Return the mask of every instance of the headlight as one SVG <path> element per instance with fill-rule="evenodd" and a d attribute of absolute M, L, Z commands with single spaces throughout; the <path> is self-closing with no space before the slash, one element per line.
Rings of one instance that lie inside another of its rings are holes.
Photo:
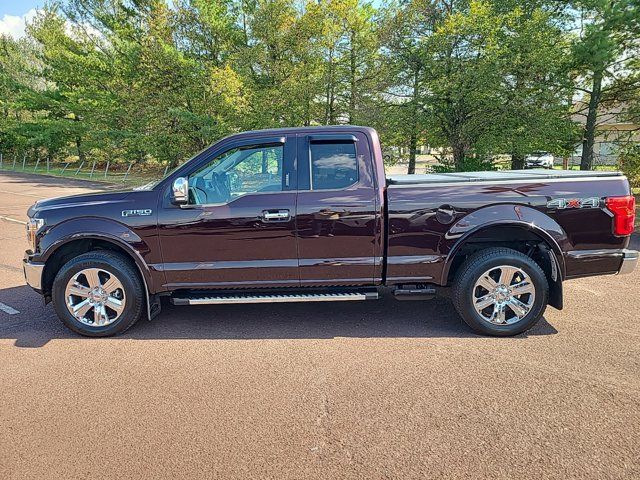
<path fill-rule="evenodd" d="M 39 230 L 43 227 L 45 223 L 43 219 L 33 218 L 29 218 L 27 222 L 26 228 L 27 232 L 27 239 L 29 244 L 35 253 L 36 247 L 36 235 Z"/>

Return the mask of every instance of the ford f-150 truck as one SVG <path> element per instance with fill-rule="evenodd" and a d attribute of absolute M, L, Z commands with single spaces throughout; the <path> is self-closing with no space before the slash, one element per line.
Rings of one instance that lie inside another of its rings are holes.
<path fill-rule="evenodd" d="M 459 314 L 472 329 L 483 334 L 506 336 L 526 331 L 541 318 L 547 305 L 563 309 L 563 281 L 586 276 L 632 272 L 639 254 L 627 248 L 634 228 L 635 202 L 626 177 L 619 173 L 533 170 L 386 176 L 377 132 L 369 127 L 343 126 L 276 129 L 246 132 L 223 139 L 198 154 L 159 181 L 131 191 L 98 193 L 37 201 L 29 210 L 27 230 L 30 247 L 23 260 L 26 282 L 53 304 L 58 317 L 71 329 L 86 336 L 107 336 L 123 332 L 143 316 L 150 319 L 159 313 L 163 295 L 176 305 L 376 300 L 382 287 L 389 287 L 398 299 L 425 300 L 446 287 Z"/>

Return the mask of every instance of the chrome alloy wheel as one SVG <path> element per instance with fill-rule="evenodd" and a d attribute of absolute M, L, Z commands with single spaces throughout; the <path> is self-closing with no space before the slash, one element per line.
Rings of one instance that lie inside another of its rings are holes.
<path fill-rule="evenodd" d="M 531 310 L 535 301 L 535 288 L 531 279 L 523 270 L 517 267 L 506 265 L 501 265 L 488 270 L 480 276 L 473 288 L 473 304 L 476 311 L 485 321 L 498 325 L 509 325 L 517 322 L 526 316 Z"/>
<path fill-rule="evenodd" d="M 119 279 L 113 274 L 105 270 L 97 268 L 88 268 L 77 273 L 69 280 L 65 292 L 66 305 L 70 313 L 79 321 L 86 325 L 94 327 L 100 327 L 109 325 L 117 320 L 124 310 L 126 303 L 124 288 Z"/>

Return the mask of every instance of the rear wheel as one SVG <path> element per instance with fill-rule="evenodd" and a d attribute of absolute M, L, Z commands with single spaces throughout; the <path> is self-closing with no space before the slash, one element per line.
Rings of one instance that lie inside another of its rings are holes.
<path fill-rule="evenodd" d="M 52 295 L 55 310 L 62 322 L 72 330 L 83 335 L 95 337 L 109 336 L 121 333 L 128 329 L 140 318 L 144 305 L 144 295 L 143 286 L 137 272 L 125 256 L 112 252 L 102 251 L 94 251 L 83 254 L 68 261 L 60 270 L 54 279 Z"/>
<path fill-rule="evenodd" d="M 497 336 L 507 336 L 519 334 L 527 330 L 537 323 L 545 311 L 548 299 L 548 281 L 543 271 L 535 261 L 518 251 L 506 248 L 489 248 L 476 253 L 467 259 L 460 268 L 455 278 L 452 293 L 455 308 L 467 324 L 478 333 Z"/>

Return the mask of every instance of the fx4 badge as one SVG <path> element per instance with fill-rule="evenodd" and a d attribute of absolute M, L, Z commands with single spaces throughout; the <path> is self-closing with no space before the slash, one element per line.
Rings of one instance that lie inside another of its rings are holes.
<path fill-rule="evenodd" d="M 123 210 L 121 213 L 122 217 L 141 216 L 148 216 L 152 214 L 152 209 L 137 209 L 133 210 Z"/>
<path fill-rule="evenodd" d="M 561 198 L 550 200 L 547 204 L 548 208 L 562 209 L 573 208 L 596 208 L 600 207 L 600 197 L 591 197 L 589 198 L 577 198 L 569 199 Z"/>

